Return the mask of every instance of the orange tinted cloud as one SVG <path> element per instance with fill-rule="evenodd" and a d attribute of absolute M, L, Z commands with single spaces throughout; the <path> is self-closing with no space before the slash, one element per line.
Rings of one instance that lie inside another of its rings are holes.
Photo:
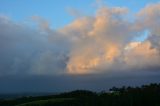
<path fill-rule="evenodd" d="M 69 56 L 69 60 L 67 64 L 67 72 L 71 74 L 83 74 L 100 72 L 104 70 L 107 71 L 118 68 L 119 64 L 123 69 L 129 69 L 135 67 L 144 67 L 153 63 L 153 65 L 157 63 L 159 58 L 158 52 L 156 48 L 151 49 L 153 44 L 149 40 L 144 42 L 133 42 L 132 40 L 135 36 L 137 37 L 139 33 L 136 33 L 140 31 L 137 26 L 140 23 L 132 22 L 131 22 L 124 18 L 128 12 L 128 10 L 129 9 L 117 7 L 113 8 L 104 7 L 104 6 L 98 10 L 96 16 L 90 17 L 84 17 L 76 19 L 75 21 L 62 29 L 61 28 L 61 32 L 68 35 L 72 38 L 76 38 L 71 40 L 72 43 L 73 41 L 73 46 L 70 52 Z M 141 31 L 145 30 L 142 27 Z M 150 61 L 156 61 L 154 62 L 150 63 L 152 62 Z"/>
<path fill-rule="evenodd" d="M 160 61 L 160 57 L 157 49 L 153 48 L 152 49 L 152 44 L 148 41 L 146 41 L 133 48 L 127 53 L 126 53 L 125 57 L 125 61 L 128 66 L 137 67 L 143 67 L 149 65 L 158 65 Z"/>

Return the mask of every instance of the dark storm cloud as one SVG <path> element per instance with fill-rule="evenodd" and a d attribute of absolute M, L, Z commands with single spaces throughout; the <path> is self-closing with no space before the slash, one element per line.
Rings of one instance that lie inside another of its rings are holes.
<path fill-rule="evenodd" d="M 84 89 L 96 91 L 100 91 L 104 90 L 108 91 L 111 87 L 115 86 L 120 87 L 125 85 L 126 86 L 140 86 L 144 84 L 155 83 L 159 83 L 159 78 L 160 74 L 159 69 L 157 70 L 153 69 L 156 71 L 159 71 L 154 73 L 149 70 L 148 72 L 140 70 L 137 70 L 137 72 L 132 72 L 136 70 L 134 70 L 131 72 L 115 72 L 106 74 L 102 74 L 82 75 L 84 76 L 78 75 L 57 75 L 59 76 L 53 75 L 49 75 L 35 76 L 37 75 L 31 76 L 18 76 L 20 77 L 14 76 L 6 76 L 0 77 L 0 82 L 1 86 L 0 89 L 0 93 L 14 93 L 35 92 L 55 92 L 53 93 L 68 91 L 80 89 Z"/>

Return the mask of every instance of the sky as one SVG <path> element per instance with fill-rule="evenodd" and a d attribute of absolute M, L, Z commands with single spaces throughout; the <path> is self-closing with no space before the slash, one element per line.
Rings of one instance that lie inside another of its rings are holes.
<path fill-rule="evenodd" d="M 87 0 L 82 2 L 82 0 L 28 0 L 0 0 L 0 93 L 35 92 L 60 92 L 78 89 L 86 89 L 96 91 L 106 90 L 114 86 L 121 86 L 125 85 L 136 86 L 149 83 L 159 83 L 160 81 L 160 19 L 159 21 L 160 13 L 160 2 L 157 0 L 144 0 L 138 1 L 132 0 Z"/>

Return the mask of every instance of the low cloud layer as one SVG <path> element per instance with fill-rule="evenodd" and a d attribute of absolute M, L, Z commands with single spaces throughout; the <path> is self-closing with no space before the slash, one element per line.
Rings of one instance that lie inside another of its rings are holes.
<path fill-rule="evenodd" d="M 135 14 L 134 13 L 132 21 L 129 17 L 131 11 L 126 8 L 122 7 L 111 7 L 103 6 L 98 9 L 95 15 L 91 16 L 85 16 L 77 17 L 74 21 L 67 25 L 62 28 L 56 30 L 52 29 L 47 21 L 38 16 L 33 16 L 32 19 L 36 27 L 12 21 L 12 20 L 5 16 L 0 16 L 0 76 L 9 75 L 49 75 L 72 74 L 86 74 L 105 73 L 115 71 L 122 71 L 147 70 L 154 71 L 153 69 L 160 70 L 160 19 L 159 21 L 160 14 L 160 3 L 148 5 Z M 144 35 L 144 31 L 147 31 L 148 37 L 142 41 L 134 41 L 134 39 Z"/>

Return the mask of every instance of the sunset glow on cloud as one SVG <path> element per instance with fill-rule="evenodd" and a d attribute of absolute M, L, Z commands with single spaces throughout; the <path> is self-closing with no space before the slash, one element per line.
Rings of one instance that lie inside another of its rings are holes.
<path fill-rule="evenodd" d="M 130 21 L 126 19 L 127 14 L 128 10 L 125 8 L 121 8 L 117 7 L 113 8 L 105 7 L 99 9 L 96 16 L 90 17 L 84 17 L 77 19 L 72 23 L 68 26 L 64 27 L 61 31 L 72 37 L 76 39 L 72 39 L 73 44 L 73 48 L 71 51 L 69 61 L 67 65 L 67 69 L 69 73 L 74 74 L 79 74 L 94 73 L 98 71 L 99 74 L 101 69 L 102 71 L 112 70 L 112 67 L 116 67 L 117 64 L 120 64 L 123 68 L 127 67 L 127 71 L 133 68 L 138 68 L 154 66 L 159 66 L 160 58 L 159 52 L 158 48 L 153 47 L 153 43 L 150 38 L 151 36 L 154 40 L 154 36 L 158 37 L 160 33 L 156 31 L 159 27 L 156 22 L 159 22 L 157 11 L 160 6 L 159 4 L 153 4 L 146 7 L 138 12 L 138 16 L 136 16 L 134 22 L 130 22 Z M 135 38 L 133 37 L 141 36 L 140 33 L 147 29 L 151 33 L 146 40 L 142 42 L 135 42 L 131 40 Z M 154 23 L 158 26 L 155 28 L 153 28 L 152 25 Z M 152 14 L 147 12 L 146 11 L 152 11 Z M 159 41 L 156 41 L 157 45 Z M 156 21 L 154 22 L 150 22 L 151 21 Z M 152 24 L 147 23 L 149 22 L 151 23 Z M 151 10 L 150 9 L 151 6 Z"/>
<path fill-rule="evenodd" d="M 113 7 L 103 6 L 99 8 L 94 16 L 83 16 L 77 17 L 74 21 L 67 25 L 59 29 L 55 30 L 51 29 L 47 21 L 38 16 L 32 16 L 33 21 L 38 23 L 38 29 L 33 29 L 23 24 L 13 22 L 6 16 L 1 16 L 0 19 L 1 45 L 3 45 L 1 48 L 1 55 L 6 60 L 0 70 L 10 70 L 9 74 L 14 73 L 19 73 L 19 69 L 20 70 L 27 67 L 27 71 L 24 73 L 37 74 L 60 73 L 75 74 L 80 74 L 101 73 L 118 69 L 120 68 L 116 66 L 119 66 L 124 70 L 129 70 L 133 68 L 152 67 L 160 67 L 160 57 L 160 33 L 159 31 L 160 23 L 159 19 L 160 15 L 160 3 L 148 5 L 135 14 L 134 20 L 130 21 L 127 17 L 130 13 L 129 12 L 130 10 L 124 7 Z M 146 29 L 149 33 L 148 38 L 141 42 L 132 41 L 134 38 L 140 36 Z M 22 54 L 20 50 L 21 45 L 25 46 L 25 51 L 29 53 Z M 13 57 L 9 57 L 6 53 L 10 53 L 14 50 Z M 22 35 L 25 31 L 26 36 Z M 7 73 L 8 72 L 3 72 L 0 74 Z M 35 56 L 32 56 L 35 52 Z M 58 72 L 54 70 L 59 70 Z M 26 64 L 26 66 L 21 66 L 24 65 Z"/>
<path fill-rule="evenodd" d="M 151 82 L 160 82 L 160 2 L 157 0 L 142 0 L 138 1 L 116 0 L 87 0 L 82 2 L 82 0 L 47 0 L 43 1 L 35 0 L 16 0 L 12 1 L 6 0 L 1 0 L 0 3 L 0 86 L 0 92 L 4 91 L 9 92 L 12 87 L 14 92 L 18 91 L 34 91 L 48 91 L 49 88 L 51 91 L 79 89 L 85 89 L 102 90 L 117 85 L 125 85 L 129 84 L 136 85 Z"/>

